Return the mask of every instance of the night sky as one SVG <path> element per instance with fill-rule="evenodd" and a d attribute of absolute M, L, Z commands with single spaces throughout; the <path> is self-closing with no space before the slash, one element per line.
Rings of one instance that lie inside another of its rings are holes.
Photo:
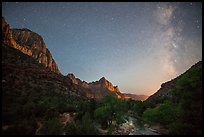
<path fill-rule="evenodd" d="M 119 85 L 121 92 L 150 95 L 160 88 L 161 83 L 168 81 L 183 73 L 191 66 L 202 59 L 202 3 L 141 3 L 67 3 L 27 3 L 22 3 L 18 2 L 14 3 L 4 2 L 2 5 L 2 14 L 6 21 L 10 24 L 11 28 L 27 28 L 41 35 L 47 47 L 51 52 L 62 74 L 74 73 L 76 77 L 89 82 L 98 80 L 103 76 L 115 85 Z"/>

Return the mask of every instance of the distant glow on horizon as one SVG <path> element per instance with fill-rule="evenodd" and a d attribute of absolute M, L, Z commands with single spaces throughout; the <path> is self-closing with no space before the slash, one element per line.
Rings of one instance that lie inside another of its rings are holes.
<path fill-rule="evenodd" d="M 132 3 L 126 2 L 121 3 L 107 2 L 76 3 L 62 2 L 2 2 L 2 15 L 12 28 L 27 28 L 39 34 L 43 37 L 46 46 L 51 52 L 62 74 L 74 73 L 76 77 L 88 82 L 96 81 L 103 77 L 107 79 L 114 85 L 118 85 L 121 92 L 138 94 L 151 95 L 159 89 L 161 84 L 176 77 L 184 72 L 193 65 L 202 59 L 202 2 L 139 2 Z"/>

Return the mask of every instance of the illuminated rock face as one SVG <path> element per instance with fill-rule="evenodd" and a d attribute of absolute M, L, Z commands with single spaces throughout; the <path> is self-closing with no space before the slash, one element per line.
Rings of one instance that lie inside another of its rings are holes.
<path fill-rule="evenodd" d="M 38 62 L 43 64 L 52 71 L 57 72 L 55 73 L 60 74 L 60 72 L 57 65 L 52 57 L 52 55 L 48 49 L 47 49 L 45 44 L 41 36 L 34 32 L 28 29 L 10 29 L 10 27 L 2 17 L 2 35 L 5 44 L 10 46 L 14 48 L 19 50 L 25 54 L 31 56 L 38 61 Z"/>
<path fill-rule="evenodd" d="M 93 82 L 89 83 L 88 83 L 85 81 L 81 81 L 80 79 L 75 77 L 73 73 L 69 73 L 66 77 L 70 79 L 73 84 L 77 85 L 82 88 L 85 89 L 89 90 L 90 92 L 91 93 L 84 91 L 86 92 L 85 95 L 89 98 L 101 99 L 102 98 L 106 96 L 106 95 L 110 95 L 110 94 L 116 97 L 117 98 L 122 98 L 122 92 L 121 94 L 118 86 L 113 86 L 112 83 L 105 79 L 105 77 L 103 77 L 98 81 Z"/>
<path fill-rule="evenodd" d="M 80 91 L 83 91 L 85 93 L 84 95 L 89 98 L 93 98 L 99 100 L 108 95 L 112 95 L 116 98 L 121 99 L 126 99 L 139 100 L 143 101 L 149 96 L 143 95 L 138 95 L 125 93 L 121 93 L 119 87 L 117 86 L 112 86 L 114 85 L 110 82 L 104 77 L 103 76 L 100 80 L 88 83 L 86 81 L 82 81 L 78 78 L 75 77 L 73 73 L 69 73 L 66 77 L 71 80 L 72 83 L 80 87 L 81 88 Z M 90 91 L 91 92 L 88 92 L 85 90 L 82 89 L 86 89 Z"/>
<path fill-rule="evenodd" d="M 101 89 L 99 88 L 104 89 L 106 89 L 111 92 L 120 92 L 119 87 L 117 86 L 113 86 L 112 83 L 105 79 L 105 77 L 102 77 L 99 81 L 93 82 L 89 84 L 92 89 Z"/>
<path fill-rule="evenodd" d="M 114 86 L 114 91 L 116 92 L 120 92 L 119 87 L 118 86 Z"/>
<path fill-rule="evenodd" d="M 69 73 L 67 76 L 71 81 L 72 83 L 78 85 L 80 82 L 78 79 L 77 80 L 73 73 Z"/>
<path fill-rule="evenodd" d="M 2 16 L 2 35 L 3 43 L 7 45 L 11 46 L 15 44 L 16 44 L 15 41 L 12 36 L 12 32 L 10 28 L 9 24 L 7 24 L 7 23 Z"/>
<path fill-rule="evenodd" d="M 2 46 L 9 46 L 14 48 L 20 51 L 25 54 L 30 56 L 40 63 L 42 64 L 50 70 L 56 72 L 54 73 L 60 74 L 60 72 L 49 50 L 47 49 L 42 37 L 38 34 L 28 29 L 11 29 L 9 25 L 4 19 L 2 16 Z M 63 82 L 66 86 L 66 83 L 70 84 L 71 83 L 72 90 L 75 91 L 83 92 L 83 96 L 84 95 L 89 98 L 101 99 L 106 96 L 108 95 L 112 95 L 117 98 L 122 98 L 126 99 L 129 98 L 122 93 L 121 93 L 118 86 L 115 86 L 104 77 L 103 77 L 98 81 L 87 83 L 86 81 L 82 81 L 78 78 L 75 77 L 74 74 L 68 74 L 63 81 Z M 46 78 L 48 77 L 46 76 L 42 76 Z M 37 72 L 36 75 L 38 75 Z"/>

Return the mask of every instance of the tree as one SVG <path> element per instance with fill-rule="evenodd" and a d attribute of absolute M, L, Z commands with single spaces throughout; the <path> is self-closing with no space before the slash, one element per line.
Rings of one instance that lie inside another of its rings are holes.
<path fill-rule="evenodd" d="M 112 124 L 111 113 L 111 109 L 110 105 L 105 105 L 107 106 L 103 106 L 96 109 L 94 113 L 94 117 L 101 123 L 102 127 L 103 128 L 107 128 L 110 124 L 111 122 Z"/>
<path fill-rule="evenodd" d="M 93 124 L 93 122 L 90 116 L 90 113 L 88 112 L 86 112 L 85 115 L 83 115 L 81 123 L 81 130 L 83 134 L 91 135 L 96 134 L 97 134 L 97 130 L 95 128 Z"/>
<path fill-rule="evenodd" d="M 133 111 L 138 115 L 136 116 L 142 116 L 143 113 L 145 108 L 143 102 L 141 101 L 135 101 L 133 107 L 132 106 Z"/>
<path fill-rule="evenodd" d="M 97 109 L 96 109 L 94 113 L 94 117 L 100 122 L 103 128 L 111 127 L 112 123 L 112 121 L 116 121 L 117 126 L 118 125 L 121 124 L 125 122 L 125 114 L 128 110 L 128 108 L 127 101 L 125 100 L 120 99 L 116 99 L 116 98 L 110 95 L 108 95 L 102 99 L 101 103 Z"/>
<path fill-rule="evenodd" d="M 61 135 L 62 133 L 62 125 L 60 123 L 59 118 L 55 117 L 54 117 L 50 119 L 47 120 L 49 121 L 46 121 L 43 127 L 43 133 L 47 135 Z"/>
<path fill-rule="evenodd" d="M 168 125 L 168 124 L 173 122 L 179 118 L 180 110 L 179 112 L 180 108 L 178 106 L 169 101 L 165 101 L 163 104 L 159 104 L 157 107 L 153 108 L 149 108 L 144 111 L 143 116 L 143 120 L 148 123 L 151 124 L 156 123 L 160 123 L 164 125 Z"/>
<path fill-rule="evenodd" d="M 78 122 L 74 123 L 71 123 L 66 126 L 64 130 L 65 130 L 65 134 L 68 135 L 80 135 L 81 133 L 79 125 L 81 124 L 78 124 Z"/>

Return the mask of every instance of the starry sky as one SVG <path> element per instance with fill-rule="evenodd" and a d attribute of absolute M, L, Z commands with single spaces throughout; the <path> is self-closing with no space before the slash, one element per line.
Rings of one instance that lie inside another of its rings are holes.
<path fill-rule="evenodd" d="M 115 85 L 119 86 L 121 92 L 150 95 L 157 91 L 160 87 L 161 83 L 171 80 L 184 72 L 190 67 L 202 59 L 202 3 L 190 2 L 163 3 L 159 2 L 131 3 L 121 2 L 113 3 L 107 2 L 84 3 L 62 2 L 57 3 L 31 2 L 2 2 L 2 15 L 12 28 L 27 28 L 41 35 L 47 47 L 51 52 L 62 74 L 74 73 L 74 75 L 82 80 L 89 82 L 98 80 L 103 76 Z"/>

